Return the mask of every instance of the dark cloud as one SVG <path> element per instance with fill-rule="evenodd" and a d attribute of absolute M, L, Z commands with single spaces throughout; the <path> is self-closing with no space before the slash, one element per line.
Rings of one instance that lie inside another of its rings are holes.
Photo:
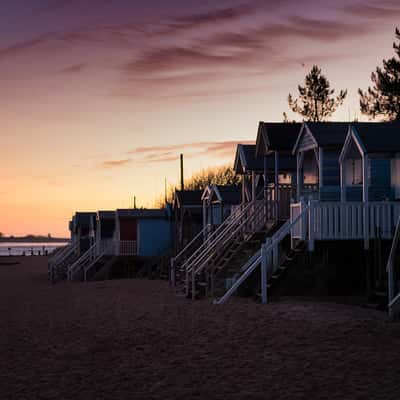
<path fill-rule="evenodd" d="M 400 2 L 398 0 L 394 1 L 388 1 L 372 2 L 368 4 L 351 4 L 343 8 L 344 12 L 353 16 L 370 19 L 384 19 L 400 15 Z"/>
<path fill-rule="evenodd" d="M 81 64 L 77 64 L 66 67 L 60 70 L 61 73 L 73 74 L 82 72 L 84 70 L 87 68 L 87 64 L 85 63 L 79 63 Z"/>
<path fill-rule="evenodd" d="M 140 55 L 125 63 L 121 67 L 126 79 L 134 82 L 137 90 L 141 86 L 161 85 L 175 88 L 180 83 L 189 88 L 198 83 L 202 83 L 212 80 L 225 79 L 236 75 L 249 76 L 266 72 L 270 74 L 277 71 L 291 69 L 294 65 L 305 64 L 314 48 L 300 56 L 293 56 L 287 46 L 288 40 L 321 42 L 326 44 L 358 35 L 363 35 L 369 31 L 367 26 L 360 27 L 346 22 L 331 20 L 319 20 L 297 16 L 293 16 L 281 23 L 267 23 L 257 28 L 245 29 L 238 32 L 229 31 L 215 34 L 200 38 L 185 46 L 178 46 L 174 43 L 143 51 Z M 325 51 L 320 53 L 319 59 L 335 58 L 339 56 Z"/>
<path fill-rule="evenodd" d="M 46 33 L 29 40 L 17 42 L 12 45 L 8 46 L 9 47 L 0 48 L 0 58 L 18 55 L 27 51 L 35 48 L 45 43 L 52 38 L 52 33 Z"/>

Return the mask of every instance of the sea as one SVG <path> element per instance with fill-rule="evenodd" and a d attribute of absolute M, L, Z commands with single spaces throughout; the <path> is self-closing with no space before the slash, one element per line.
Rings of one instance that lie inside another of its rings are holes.
<path fill-rule="evenodd" d="M 65 246 L 69 243 L 67 242 L 13 242 L 0 242 L 0 256 L 35 256 L 39 255 L 50 254 L 57 248 Z"/>

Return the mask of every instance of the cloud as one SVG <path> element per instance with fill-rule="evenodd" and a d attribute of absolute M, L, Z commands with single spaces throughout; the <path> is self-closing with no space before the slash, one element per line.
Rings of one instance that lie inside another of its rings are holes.
<path fill-rule="evenodd" d="M 83 71 L 83 70 L 87 68 L 87 64 L 85 63 L 79 63 L 81 64 L 77 64 L 66 67 L 60 70 L 61 73 L 65 73 L 70 74 L 79 73 Z"/>
<path fill-rule="evenodd" d="M 254 141 L 234 141 L 196 142 L 162 146 L 155 146 L 139 147 L 131 150 L 127 153 L 132 156 L 134 162 L 145 163 L 174 162 L 178 160 L 180 153 L 184 152 L 186 158 L 195 158 L 203 156 L 223 158 L 234 158 L 235 151 L 237 144 L 253 144 Z"/>
<path fill-rule="evenodd" d="M 37 36 L 29 40 L 17 42 L 12 45 L 0 49 L 0 58 L 11 56 L 15 56 L 25 52 L 33 49 L 45 43 L 52 37 L 52 33 L 46 33 Z"/>
<path fill-rule="evenodd" d="M 102 168 L 111 168 L 122 167 L 126 166 L 132 162 L 132 160 L 128 158 L 126 159 L 110 160 L 102 162 L 98 166 Z"/>
<path fill-rule="evenodd" d="M 395 17 L 400 15 L 400 4 L 397 0 L 395 1 L 387 1 L 373 2 L 369 4 L 354 4 L 344 7 L 343 10 L 344 12 L 352 15 L 357 17 L 369 19 L 386 19 L 391 17 Z"/>
<path fill-rule="evenodd" d="M 178 45 L 174 40 L 143 51 L 120 66 L 123 76 L 118 95 L 127 96 L 133 94 L 151 98 L 155 92 L 148 88 L 157 87 L 157 98 L 161 91 L 166 98 L 174 97 L 174 93 L 189 97 L 201 96 L 203 92 L 207 97 L 211 94 L 201 85 L 217 80 L 228 87 L 232 87 L 228 80 L 234 81 L 238 78 L 245 77 L 249 78 L 256 75 L 271 75 L 277 72 L 286 71 L 307 63 L 310 59 L 318 61 L 335 59 L 344 55 L 330 50 L 325 46 L 318 45 L 320 52 L 315 55 L 315 46 L 309 46 L 313 42 L 328 44 L 351 37 L 363 35 L 369 31 L 368 27 L 345 22 L 326 19 L 322 20 L 292 15 L 282 22 L 264 23 L 259 26 L 233 31 L 224 31 L 200 36 L 185 44 Z M 300 55 L 294 55 L 288 43 L 295 42 L 299 45 L 306 44 L 309 50 Z M 235 90 L 240 89 L 235 81 Z M 248 91 L 248 85 L 242 89 Z M 218 91 L 223 90 L 218 86 Z"/>

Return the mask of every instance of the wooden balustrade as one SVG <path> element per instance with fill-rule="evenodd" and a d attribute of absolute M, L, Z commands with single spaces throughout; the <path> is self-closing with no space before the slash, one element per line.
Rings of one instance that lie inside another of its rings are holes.
<path fill-rule="evenodd" d="M 297 239 L 305 239 L 305 230 L 307 231 L 311 249 L 315 240 L 356 240 L 358 239 L 367 241 L 374 238 L 379 234 L 382 239 L 392 239 L 396 222 L 400 215 L 400 202 L 322 202 L 315 200 L 309 200 L 309 206 L 308 217 L 306 221 L 300 220 L 292 229 L 292 238 Z M 303 203 L 291 204 L 291 221 L 301 212 Z"/>

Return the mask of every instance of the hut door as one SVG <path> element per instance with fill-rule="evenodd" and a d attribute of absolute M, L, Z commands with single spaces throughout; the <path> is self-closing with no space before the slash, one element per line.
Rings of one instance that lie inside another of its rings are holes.
<path fill-rule="evenodd" d="M 137 241 L 137 220 L 135 219 L 121 219 L 120 222 L 120 240 L 123 241 Z"/>

